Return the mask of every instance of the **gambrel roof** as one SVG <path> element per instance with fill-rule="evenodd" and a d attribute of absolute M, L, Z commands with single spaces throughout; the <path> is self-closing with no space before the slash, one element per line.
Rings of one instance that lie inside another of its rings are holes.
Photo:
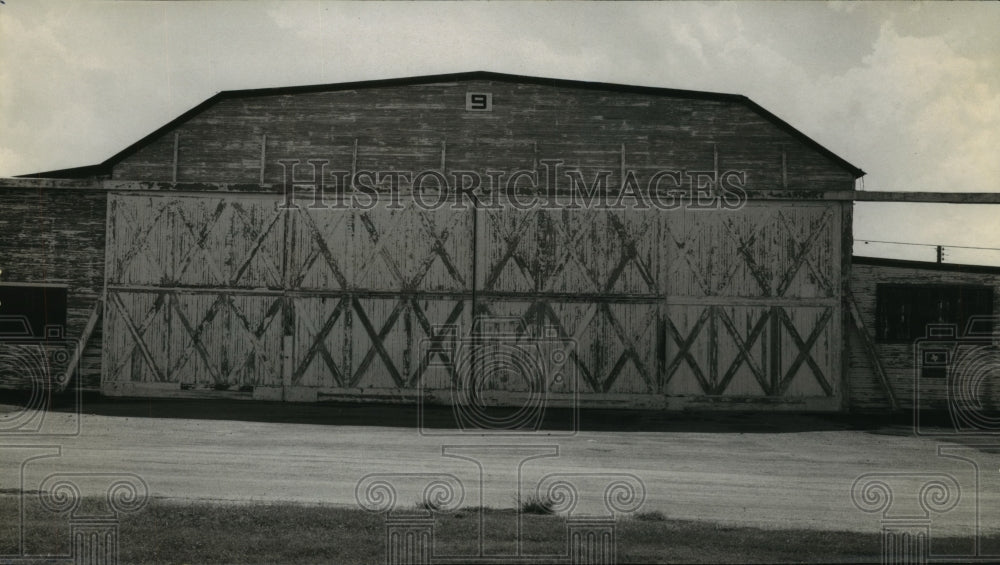
<path fill-rule="evenodd" d="M 222 101 L 242 98 L 344 91 L 471 81 L 492 81 L 585 90 L 637 94 L 648 96 L 727 102 L 744 106 L 765 120 L 824 157 L 856 178 L 863 176 L 865 172 L 834 153 L 775 115 L 743 95 L 608 83 L 536 77 L 481 71 L 315 85 L 221 91 L 99 164 L 21 175 L 23 177 L 46 178 L 83 178 L 110 175 L 116 165 L 158 139 L 167 132 L 180 126 Z"/>

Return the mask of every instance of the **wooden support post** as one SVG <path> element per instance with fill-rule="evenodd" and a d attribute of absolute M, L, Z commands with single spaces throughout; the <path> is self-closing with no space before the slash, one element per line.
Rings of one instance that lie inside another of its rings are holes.
<path fill-rule="evenodd" d="M 624 191 L 625 184 L 626 180 L 626 167 L 625 144 L 623 143 L 621 144 L 620 163 L 620 185 L 619 190 Z"/>
<path fill-rule="evenodd" d="M 64 390 L 69 384 L 73 375 L 77 370 L 84 350 L 98 322 L 102 315 L 104 301 L 103 297 L 99 297 L 92 308 L 86 325 L 78 341 L 59 386 L 60 391 Z"/>
<path fill-rule="evenodd" d="M 351 174 L 350 185 L 353 190 L 354 184 L 354 179 L 357 173 L 357 163 L 359 140 L 355 137 L 352 155 L 352 159 Z"/>
<path fill-rule="evenodd" d="M 768 395 L 777 396 L 781 394 L 782 375 L 781 372 L 781 342 L 780 335 L 781 331 L 780 318 L 781 306 L 772 306 L 769 311 L 770 352 L 769 350 L 768 360 L 770 364 L 770 384 L 771 388 L 768 392 Z"/>
<path fill-rule="evenodd" d="M 783 189 L 787 189 L 788 182 L 787 181 L 787 154 L 786 150 L 784 146 L 782 146 L 782 156 L 781 154 L 782 162 L 781 164 L 782 186 Z"/>
<path fill-rule="evenodd" d="M 286 335 L 282 335 L 281 362 L 281 366 L 282 376 L 281 380 L 282 386 L 281 400 L 285 401 L 293 383 L 294 364 L 293 359 L 294 335 Z M 286 316 L 290 318 L 290 313 L 286 311 Z M 288 322 L 286 317 L 286 323 Z"/>
<path fill-rule="evenodd" d="M 713 196 L 721 195 L 721 192 L 719 178 L 719 158 L 717 146 L 717 143 L 713 143 L 713 181 L 712 192 Z"/>
<path fill-rule="evenodd" d="M 260 185 L 263 185 L 265 181 L 266 153 L 266 146 L 267 138 L 266 134 L 263 134 L 262 137 L 260 159 Z"/>
<path fill-rule="evenodd" d="M 174 137 L 173 154 L 172 177 L 172 182 L 176 183 L 178 179 L 178 168 L 179 146 L 179 133 L 175 133 Z"/>
<path fill-rule="evenodd" d="M 881 363 L 874 343 L 864 324 L 852 292 L 848 297 L 848 300 L 851 317 L 854 321 L 854 325 L 859 334 L 873 368 L 890 401 L 890 405 L 893 410 L 898 410 L 899 406 L 895 393 Z"/>

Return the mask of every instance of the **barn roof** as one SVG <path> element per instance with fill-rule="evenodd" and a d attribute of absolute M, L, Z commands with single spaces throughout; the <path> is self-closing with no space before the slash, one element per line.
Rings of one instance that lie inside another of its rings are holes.
<path fill-rule="evenodd" d="M 852 264 L 868 265 L 879 267 L 890 267 L 912 269 L 921 269 L 935 271 L 1000 275 L 1000 266 L 963 263 L 941 263 L 926 261 L 852 255 Z M 913 282 L 922 282 L 918 280 Z"/>
<path fill-rule="evenodd" d="M 640 94 L 679 98 L 724 101 L 742 104 L 849 172 L 856 178 L 866 175 L 864 171 L 848 162 L 744 95 L 711 92 L 562 79 L 537 77 L 482 71 L 469 72 L 313 85 L 221 91 L 99 164 L 21 175 L 27 178 L 80 178 L 110 175 L 114 166 L 156 139 L 162 134 L 201 113 L 221 100 L 263 96 L 338 91 L 478 80 L 486 80 L 592 90 Z"/>

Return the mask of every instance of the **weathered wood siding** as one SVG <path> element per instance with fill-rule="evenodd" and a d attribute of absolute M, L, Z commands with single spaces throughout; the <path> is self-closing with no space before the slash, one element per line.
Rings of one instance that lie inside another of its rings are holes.
<path fill-rule="evenodd" d="M 868 263 L 862 260 L 852 264 L 851 289 L 866 329 L 874 339 L 876 324 L 876 289 L 878 284 L 967 285 L 981 285 L 994 287 L 994 315 L 1000 314 L 1000 272 L 971 272 L 960 267 L 948 268 L 926 268 Z M 877 378 L 859 336 L 853 334 L 849 342 L 849 370 L 850 404 L 853 409 L 878 411 L 889 410 L 889 400 L 883 387 Z M 889 343 L 875 340 L 875 347 L 880 361 L 901 408 L 909 409 L 914 407 L 915 390 L 919 377 L 915 361 L 915 345 L 911 343 Z M 945 379 L 923 379 L 920 383 L 920 407 L 942 409 L 946 407 L 947 392 Z M 1000 404 L 1000 393 L 980 400 Z"/>
<path fill-rule="evenodd" d="M 841 235 L 839 207 L 827 205 L 787 204 L 780 206 L 765 202 L 753 202 L 739 211 L 682 210 L 665 218 L 662 241 L 665 252 L 661 261 L 666 297 L 664 328 L 664 379 L 667 393 L 739 396 L 838 397 L 840 393 L 841 299 Z"/>
<path fill-rule="evenodd" d="M 329 159 L 331 169 L 417 171 L 440 168 L 475 171 L 533 169 L 540 159 L 561 159 L 567 168 L 580 168 L 589 180 L 598 168 L 612 169 L 611 186 L 618 186 L 623 150 L 626 165 L 640 175 L 664 168 L 690 171 L 749 170 L 746 189 L 783 188 L 802 190 L 853 190 L 853 175 L 740 101 L 562 87 L 494 80 L 473 81 L 272 95 L 247 95 L 219 100 L 216 104 L 159 136 L 114 166 L 113 179 L 167 181 L 173 180 L 175 141 L 177 149 L 177 182 L 260 183 L 262 154 L 264 183 L 277 184 L 283 182 L 281 160 Z M 492 92 L 493 112 L 469 112 L 464 109 L 466 92 Z"/>
<path fill-rule="evenodd" d="M 288 253 L 290 299 L 295 320 L 290 386 L 309 389 L 297 393 L 311 399 L 322 393 L 335 394 L 346 389 L 375 389 L 416 390 L 422 382 L 444 389 L 451 385 L 449 377 L 429 365 L 421 352 L 422 343 L 435 336 L 435 326 L 454 323 L 467 329 L 471 320 L 473 279 L 472 273 L 473 213 L 453 209 L 424 210 L 406 201 L 398 211 L 383 204 L 370 210 L 300 209 L 290 213 L 291 231 Z"/>
<path fill-rule="evenodd" d="M 105 326 L 105 393 L 118 394 L 142 390 L 133 383 L 253 393 L 282 395 L 294 388 L 294 398 L 307 399 L 326 389 L 412 388 L 422 369 L 418 355 L 421 340 L 431 335 L 435 324 L 460 323 L 467 328 L 471 307 L 471 213 L 427 212 L 411 206 L 404 209 L 279 211 L 280 198 L 269 195 L 212 196 L 112 195 L 109 204 L 108 302 Z M 288 355 L 289 369 L 282 365 Z"/>
<path fill-rule="evenodd" d="M 555 328 L 559 339 L 569 342 L 576 391 L 588 395 L 633 395 L 632 404 L 665 406 L 665 398 L 726 398 L 817 399 L 829 410 L 840 405 L 840 203 L 787 203 L 781 207 L 754 201 L 739 211 L 552 210 L 421 208 L 404 199 L 401 208 L 279 210 L 279 195 L 114 194 L 109 200 L 105 361 L 105 393 L 130 394 L 156 390 L 207 389 L 298 400 L 365 394 L 404 397 L 455 388 L 455 371 L 430 362 L 425 347 L 449 323 L 468 333 L 473 314 L 520 318 L 530 329 Z"/>
<path fill-rule="evenodd" d="M 829 205 L 787 205 L 781 208 L 758 202 L 739 211 L 678 210 L 669 212 L 641 211 L 520 210 L 480 211 L 478 311 L 495 315 L 518 315 L 536 323 L 554 324 L 576 341 L 578 369 L 585 391 L 676 395 L 681 396 L 739 396 L 836 397 L 839 393 L 840 326 L 839 209 Z"/>
<path fill-rule="evenodd" d="M 505 206 L 502 210 L 478 210 L 477 287 L 477 315 L 518 317 L 540 332 L 545 325 L 558 328 L 560 336 L 571 340 L 573 369 L 578 379 L 578 391 L 589 393 L 659 394 L 662 387 L 656 355 L 656 328 L 663 298 L 658 269 L 662 247 L 658 244 L 662 217 L 668 214 L 637 210 L 519 210 Z"/>
<path fill-rule="evenodd" d="M 273 197 L 212 198 L 186 198 L 169 195 L 110 196 L 108 206 L 107 298 L 104 327 L 104 391 L 113 392 L 120 384 L 132 382 L 177 383 L 185 387 L 211 387 L 226 390 L 260 386 L 281 386 L 281 344 L 284 331 L 282 285 L 283 275 L 284 219 Z"/>
<path fill-rule="evenodd" d="M 0 278 L 3 282 L 32 284 L 45 283 L 64 284 L 68 286 L 66 339 L 74 341 L 79 339 L 103 286 L 105 237 L 104 232 L 106 194 L 100 192 L 31 190 L 2 188 L 3 204 L 0 208 L 0 268 L 3 272 Z M 100 380 L 100 336 L 93 336 L 86 345 L 81 362 L 81 376 L 83 385 L 88 388 L 98 388 Z"/>

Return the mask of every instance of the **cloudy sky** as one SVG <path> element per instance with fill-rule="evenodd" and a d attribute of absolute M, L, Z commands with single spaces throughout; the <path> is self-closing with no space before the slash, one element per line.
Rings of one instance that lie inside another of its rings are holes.
<path fill-rule="evenodd" d="M 191 2 L 51 2 L 3 0 L 0 17 L 0 177 L 98 163 L 220 90 L 337 82 L 476 70 L 744 94 L 866 172 L 864 190 L 1000 191 L 1000 9 L 999 3 L 691 3 L 478 3 Z M 857 205 L 856 238 L 1000 248 L 1000 206 L 906 205 Z M 932 249 L 868 245 L 872 254 L 932 259 Z M 953 248 L 951 259 L 993 263 L 982 253 Z"/>

